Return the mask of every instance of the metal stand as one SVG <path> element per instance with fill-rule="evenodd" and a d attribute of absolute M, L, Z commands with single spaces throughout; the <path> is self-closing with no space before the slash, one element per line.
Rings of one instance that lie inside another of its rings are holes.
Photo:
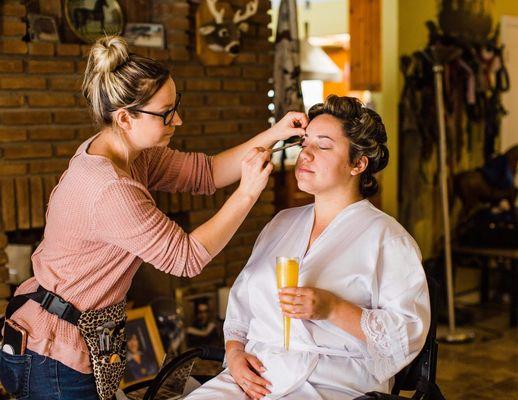
<path fill-rule="evenodd" d="M 443 75 L 445 58 L 454 58 L 454 54 L 445 52 L 446 49 L 433 49 L 432 56 L 434 60 L 434 80 L 436 96 L 436 103 L 439 133 L 440 176 L 441 201 L 443 218 L 444 236 L 445 267 L 447 287 L 448 310 L 449 332 L 443 337 L 439 337 L 439 340 L 448 343 L 466 343 L 472 341 L 475 337 L 474 332 L 461 332 L 456 330 L 455 321 L 454 295 L 452 265 L 451 237 L 449 212 L 447 180 L 448 174 L 446 156 L 447 152 L 446 145 L 446 135 L 444 105 L 443 92 Z"/>

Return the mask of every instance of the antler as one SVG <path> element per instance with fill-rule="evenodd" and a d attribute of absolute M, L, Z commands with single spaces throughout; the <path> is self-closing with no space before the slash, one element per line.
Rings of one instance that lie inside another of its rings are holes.
<path fill-rule="evenodd" d="M 207 7 L 208 5 L 210 11 L 214 17 L 215 21 L 215 22 L 219 24 L 223 22 L 223 18 L 225 13 L 225 9 L 217 10 L 216 7 L 218 0 L 207 0 Z"/>
<path fill-rule="evenodd" d="M 241 10 L 236 11 L 234 15 L 233 22 L 236 24 L 240 22 L 244 21 L 252 16 L 257 12 L 259 3 L 259 0 L 253 0 L 247 3 L 246 8 L 244 13 L 243 15 Z"/>

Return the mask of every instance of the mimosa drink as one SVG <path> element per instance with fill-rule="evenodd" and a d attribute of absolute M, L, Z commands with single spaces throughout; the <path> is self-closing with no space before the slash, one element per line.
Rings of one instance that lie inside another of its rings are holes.
<path fill-rule="evenodd" d="M 276 270 L 277 284 L 278 288 L 290 287 L 294 287 L 298 286 L 299 266 L 299 259 L 296 257 L 292 258 L 288 257 L 276 257 Z M 284 317 L 284 347 L 287 352 L 289 349 L 291 320 L 289 317 Z"/>

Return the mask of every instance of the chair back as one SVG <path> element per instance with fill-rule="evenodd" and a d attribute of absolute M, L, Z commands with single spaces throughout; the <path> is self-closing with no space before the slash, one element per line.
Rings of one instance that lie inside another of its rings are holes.
<path fill-rule="evenodd" d="M 438 313 L 437 308 L 439 292 L 439 288 L 435 279 L 427 274 L 427 280 L 429 291 L 430 301 L 431 319 L 429 331 L 423 348 L 415 359 L 395 376 L 395 382 L 391 393 L 397 395 L 401 390 L 408 391 L 412 391 L 416 390 L 418 381 L 420 377 L 424 377 L 431 383 L 435 383 L 438 348 L 436 337 L 437 317 Z"/>

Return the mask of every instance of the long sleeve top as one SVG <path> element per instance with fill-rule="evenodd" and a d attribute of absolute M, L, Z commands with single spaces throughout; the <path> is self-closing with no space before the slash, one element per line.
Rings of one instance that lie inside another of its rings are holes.
<path fill-rule="evenodd" d="M 125 298 L 135 273 L 144 260 L 166 273 L 178 276 L 196 276 L 212 258 L 200 242 L 185 232 L 157 208 L 149 191 L 186 192 L 197 194 L 212 194 L 215 190 L 212 172 L 212 158 L 200 153 L 184 153 L 165 147 L 158 147 L 145 150 L 130 165 L 131 176 L 119 169 L 105 157 L 88 153 L 88 147 L 95 135 L 80 146 L 50 196 L 43 240 L 32 256 L 34 276 L 19 286 L 16 295 L 35 291 L 39 285 L 57 294 L 81 311 L 103 308 L 121 301 Z M 28 349 L 57 360 L 81 373 L 91 373 L 91 368 L 87 349 L 77 327 L 49 313 L 33 301 L 29 301 L 11 317 L 28 331 Z"/>
<path fill-rule="evenodd" d="M 366 199 L 344 208 L 305 253 L 314 220 L 314 205 L 285 210 L 279 213 L 264 229 L 257 240 L 250 259 L 231 289 L 224 327 L 225 340 L 236 340 L 246 344 L 245 350 L 254 354 L 262 361 L 268 371 L 262 375 L 272 383 L 272 394 L 267 398 L 276 399 L 291 393 L 296 399 L 341 399 L 354 398 L 373 389 L 389 393 L 392 377 L 415 358 L 424 345 L 430 322 L 430 309 L 427 282 L 421 263 L 421 256 L 416 243 L 397 221 L 377 209 Z M 361 325 L 366 341 L 361 340 L 325 320 L 291 320 L 291 339 L 289 352 L 283 351 L 283 320 L 278 300 L 275 269 L 276 256 L 300 257 L 299 286 L 324 289 L 362 308 Z"/>

